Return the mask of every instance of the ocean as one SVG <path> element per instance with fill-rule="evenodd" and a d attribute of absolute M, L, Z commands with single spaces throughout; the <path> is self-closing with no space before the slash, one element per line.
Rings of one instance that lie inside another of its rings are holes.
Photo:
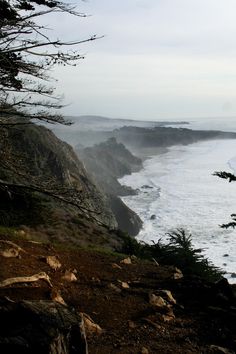
<path fill-rule="evenodd" d="M 222 229 L 219 225 L 230 221 L 230 215 L 236 212 L 236 182 L 231 183 L 212 175 L 216 171 L 227 171 L 236 174 L 236 140 L 211 140 L 183 146 L 184 145 L 173 146 L 165 153 L 151 157 L 144 162 L 143 168 L 140 172 L 125 176 L 119 181 L 123 184 L 139 190 L 138 195 L 122 197 L 123 201 L 143 219 L 143 227 L 138 236 L 137 240 L 148 242 L 156 242 L 161 238 L 164 242 L 167 238 L 167 233 L 178 228 L 184 228 L 191 233 L 194 247 L 203 249 L 203 254 L 213 263 L 226 271 L 226 276 L 231 283 L 236 283 L 236 229 Z M 189 129 L 219 129 L 227 131 L 236 131 L 236 120 L 204 120 L 190 122 Z"/>

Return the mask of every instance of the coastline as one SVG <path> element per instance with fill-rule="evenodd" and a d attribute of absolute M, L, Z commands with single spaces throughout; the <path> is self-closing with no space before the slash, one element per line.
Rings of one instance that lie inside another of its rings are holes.
<path fill-rule="evenodd" d="M 155 156 L 161 155 L 166 153 L 170 150 L 169 149 L 168 147 L 164 147 L 158 146 L 156 147 L 143 147 L 140 149 L 135 149 L 131 147 L 129 147 L 129 150 L 136 156 L 140 158 L 143 162 L 148 159 L 150 159 Z M 141 171 L 143 167 L 139 170 Z"/>
<path fill-rule="evenodd" d="M 227 273 L 226 277 L 231 283 L 235 283 L 235 247 L 236 243 L 234 229 L 224 230 L 218 226 L 227 221 L 232 213 L 236 210 L 236 206 L 232 197 L 235 193 L 236 185 L 227 183 L 223 180 L 215 178 L 212 174 L 215 170 L 227 168 L 227 162 L 233 152 L 234 140 L 216 141 L 200 142 L 186 146 L 176 146 L 176 149 L 170 149 L 166 161 L 162 154 L 153 156 L 153 160 L 147 159 L 141 174 L 126 177 L 119 182 L 140 189 L 139 195 L 122 198 L 124 202 L 140 216 L 143 222 L 143 227 L 135 238 L 139 241 L 150 242 L 164 236 L 168 232 L 181 227 L 191 231 L 194 247 L 204 249 L 204 254 L 217 266 L 224 269 Z M 224 205 L 219 208 L 220 200 L 224 200 Z M 146 185 L 153 188 L 141 188 Z M 201 223 L 196 222 L 200 217 Z M 158 175 L 155 179 L 155 170 Z"/>

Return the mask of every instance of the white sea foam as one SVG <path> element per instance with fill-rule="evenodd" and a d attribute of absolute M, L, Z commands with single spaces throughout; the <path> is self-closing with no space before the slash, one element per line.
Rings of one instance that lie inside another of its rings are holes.
<path fill-rule="evenodd" d="M 139 194 L 122 198 L 126 204 L 138 214 L 144 222 L 143 228 L 137 238 L 146 242 L 157 241 L 161 236 L 164 240 L 168 231 L 182 227 L 189 230 L 192 234 L 194 246 L 204 248 L 205 255 L 216 265 L 224 269 L 228 272 L 227 276 L 232 283 L 231 273 L 236 273 L 236 230 L 230 229 L 226 230 L 219 227 L 220 224 L 230 221 L 230 215 L 236 211 L 236 183 L 230 183 L 212 175 L 216 171 L 236 171 L 236 140 L 214 140 L 205 142 L 201 142 L 185 146 L 180 145 L 170 148 L 168 152 L 145 161 L 143 171 L 121 178 L 120 183 L 140 189 Z"/>

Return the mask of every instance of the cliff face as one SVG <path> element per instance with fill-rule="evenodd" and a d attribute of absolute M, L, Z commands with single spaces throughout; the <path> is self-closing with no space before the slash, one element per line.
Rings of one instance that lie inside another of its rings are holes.
<path fill-rule="evenodd" d="M 61 194 L 72 192 L 77 204 L 82 208 L 87 216 L 93 215 L 99 221 L 107 225 L 111 228 L 117 227 L 117 223 L 107 204 L 105 196 L 100 192 L 90 179 L 83 165 L 79 160 L 71 147 L 67 144 L 61 141 L 49 130 L 44 127 L 33 125 L 28 126 L 5 129 L 6 136 L 5 140 L 7 147 L 5 147 L 5 152 L 7 164 L 0 167 L 0 178 L 14 183 L 41 186 L 45 189 L 53 190 L 58 189 Z"/>
<path fill-rule="evenodd" d="M 77 149 L 79 158 L 83 161 L 89 173 L 93 178 L 95 182 L 102 191 L 106 193 L 109 206 L 116 218 L 119 228 L 133 236 L 137 235 L 142 226 L 142 222 L 138 215 L 126 206 L 118 196 L 130 195 L 136 192 L 132 189 L 121 185 L 117 179 L 127 174 L 138 171 L 142 168 L 142 160 L 132 154 L 123 144 L 117 142 L 115 138 L 109 138 L 107 141 L 89 148 L 82 149 Z"/>
<path fill-rule="evenodd" d="M 111 138 L 104 142 L 82 150 L 77 148 L 76 150 L 80 159 L 84 162 L 86 168 L 93 177 L 98 185 L 100 186 L 105 193 L 123 196 L 124 195 L 128 195 L 133 193 L 132 189 L 123 186 L 116 180 L 123 176 L 138 171 L 142 168 L 142 163 L 141 159 L 131 154 L 131 152 L 122 144 L 117 142 L 115 138 Z"/>
<path fill-rule="evenodd" d="M 195 142 L 213 139 L 236 139 L 236 133 L 210 130 L 208 131 L 194 130 L 183 128 L 161 127 L 151 127 L 147 128 L 143 127 L 128 126 L 124 126 L 120 128 L 108 131 L 95 130 L 77 131 L 76 138 L 72 139 L 74 144 L 79 143 L 87 147 L 96 144 L 100 143 L 114 136 L 118 142 L 123 143 L 132 152 L 137 152 L 138 156 L 140 156 L 140 152 L 149 148 L 155 149 L 161 147 L 167 147 L 180 144 L 181 145 L 195 143 Z M 67 141 L 70 142 L 70 137 L 62 129 L 60 136 Z"/>
<path fill-rule="evenodd" d="M 113 131 L 114 135 L 117 139 L 117 140 L 125 143 L 129 146 L 138 148 L 153 147 L 166 147 L 179 144 L 183 144 L 182 145 L 194 143 L 202 140 L 219 139 L 236 139 L 236 133 L 225 132 L 209 130 L 209 131 L 194 130 L 183 128 L 161 127 L 156 127 L 149 129 L 145 128 L 133 127 L 123 127 Z"/>

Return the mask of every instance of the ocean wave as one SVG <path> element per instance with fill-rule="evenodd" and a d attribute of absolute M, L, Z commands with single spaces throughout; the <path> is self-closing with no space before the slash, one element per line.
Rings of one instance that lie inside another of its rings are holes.
<path fill-rule="evenodd" d="M 227 170 L 228 166 L 236 170 L 236 158 L 233 154 L 236 150 L 236 140 L 215 140 L 193 144 L 186 146 L 179 146 L 173 147 L 165 154 L 153 157 L 145 162 L 144 169 L 137 173 L 124 177 L 118 181 L 124 184 L 140 190 L 140 194 L 122 198 L 126 204 L 138 214 L 144 222 L 143 227 L 137 239 L 147 242 L 157 241 L 160 237 L 165 238 L 168 231 L 181 227 L 191 230 L 194 246 L 205 249 L 205 255 L 217 265 L 224 268 L 228 273 L 230 279 L 230 273 L 236 272 L 236 239 L 235 230 L 223 230 L 218 225 L 228 221 L 231 214 L 236 211 L 236 183 L 229 183 L 212 175 L 216 171 Z M 146 185 L 152 188 L 141 188 Z M 225 253 L 230 256 L 224 257 Z"/>

